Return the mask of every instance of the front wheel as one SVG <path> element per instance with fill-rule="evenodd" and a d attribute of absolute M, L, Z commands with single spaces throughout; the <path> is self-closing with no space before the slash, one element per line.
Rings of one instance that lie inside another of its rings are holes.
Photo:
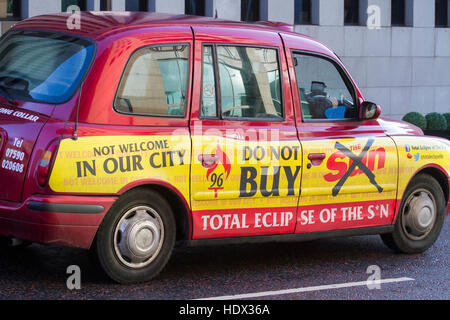
<path fill-rule="evenodd" d="M 108 276 L 115 281 L 124 284 L 148 281 L 158 275 L 168 261 L 174 246 L 176 229 L 174 217 L 169 205 L 165 199 L 156 192 L 144 189 L 140 189 L 128 193 L 121 197 L 114 205 L 105 217 L 98 231 L 91 250 L 95 259 Z"/>
<path fill-rule="evenodd" d="M 381 235 L 383 242 L 390 248 L 395 251 L 405 253 L 420 253 L 428 249 L 437 239 L 443 226 L 445 215 L 445 199 L 444 194 L 440 185 L 432 176 L 425 174 L 421 174 L 413 179 L 405 192 L 395 224 L 393 233 L 385 234 Z"/>

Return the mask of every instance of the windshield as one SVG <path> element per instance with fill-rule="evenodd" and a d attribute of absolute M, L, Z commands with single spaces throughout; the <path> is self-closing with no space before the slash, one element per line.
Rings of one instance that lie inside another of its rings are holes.
<path fill-rule="evenodd" d="M 6 34 L 0 41 L 0 88 L 9 93 L 10 97 L 25 100 L 56 104 L 65 102 L 71 98 L 78 87 L 88 68 L 92 59 L 95 47 L 93 43 L 88 40 L 61 34 L 37 31 L 14 31 Z"/>

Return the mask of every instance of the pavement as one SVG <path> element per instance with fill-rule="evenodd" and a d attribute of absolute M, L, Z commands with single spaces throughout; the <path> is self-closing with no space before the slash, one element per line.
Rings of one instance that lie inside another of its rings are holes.
<path fill-rule="evenodd" d="M 167 266 L 157 278 L 148 283 L 133 285 L 118 285 L 106 278 L 91 262 L 86 251 L 79 249 L 34 244 L 24 249 L 1 249 L 0 254 L 0 300 L 18 299 L 33 300 L 73 299 L 156 300 L 186 300 L 211 298 L 292 300 L 450 300 L 450 276 L 448 269 L 450 262 L 450 219 L 446 218 L 439 241 L 424 253 L 411 255 L 398 254 L 385 247 L 379 236 L 350 237 L 293 243 L 275 243 L 217 246 L 188 248 L 184 247 L 176 248 Z M 81 274 L 81 289 L 69 290 L 66 284 L 68 277 L 67 268 L 72 265 L 80 266 Z M 377 269 L 381 278 L 377 289 L 369 289 L 366 282 L 374 273 Z"/>

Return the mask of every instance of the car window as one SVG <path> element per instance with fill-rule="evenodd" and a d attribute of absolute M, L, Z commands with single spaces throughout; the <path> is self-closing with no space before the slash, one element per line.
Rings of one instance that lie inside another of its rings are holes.
<path fill-rule="evenodd" d="M 295 70 L 296 74 L 303 118 L 304 120 L 315 119 L 343 120 L 357 118 L 356 105 L 352 94 L 353 90 L 349 89 L 341 74 L 333 63 L 324 58 L 310 55 L 294 53 Z"/>
<path fill-rule="evenodd" d="M 40 31 L 12 31 L 2 37 L 0 43 L 0 86 L 15 98 L 31 101 L 60 104 L 71 98 L 80 84 L 90 65 L 96 46 L 90 41 L 72 36 Z"/>
<path fill-rule="evenodd" d="M 186 98 L 189 61 L 189 45 L 166 45 L 162 46 L 147 47 L 139 50 L 133 54 L 125 69 L 122 79 L 120 82 L 114 104 L 115 109 L 120 112 L 133 114 L 161 116 L 184 116 L 186 107 Z"/>
<path fill-rule="evenodd" d="M 216 95 L 213 58 L 213 50 L 212 46 L 205 46 L 203 50 L 203 67 L 202 76 L 202 92 L 201 113 L 202 117 L 216 117 L 217 115 Z"/>
<path fill-rule="evenodd" d="M 283 109 L 281 95 L 280 73 L 279 69 L 278 54 L 277 49 L 240 46 L 226 46 L 216 45 L 217 55 L 217 68 L 219 72 L 219 91 L 210 89 L 214 84 L 214 79 L 210 76 L 206 76 L 205 71 L 213 69 L 210 58 L 213 47 L 205 45 L 203 55 L 203 98 L 201 116 L 215 116 L 215 103 L 220 102 L 221 118 L 249 118 L 283 120 Z M 219 100 L 215 98 L 215 92 L 220 92 Z"/>

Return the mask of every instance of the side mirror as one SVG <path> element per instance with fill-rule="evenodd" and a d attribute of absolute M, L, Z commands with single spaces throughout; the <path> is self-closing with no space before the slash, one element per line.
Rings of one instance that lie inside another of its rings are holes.
<path fill-rule="evenodd" d="M 364 101 L 360 106 L 360 120 L 375 120 L 379 117 L 381 113 L 381 109 L 380 106 L 374 103 L 368 101 Z"/>

